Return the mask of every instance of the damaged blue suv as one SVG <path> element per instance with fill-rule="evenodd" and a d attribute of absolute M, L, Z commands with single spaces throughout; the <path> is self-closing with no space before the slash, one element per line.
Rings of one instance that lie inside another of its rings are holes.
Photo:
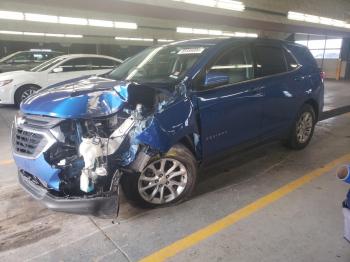
<path fill-rule="evenodd" d="M 322 74 L 307 48 L 293 43 L 274 40 L 254 39 L 226 39 L 220 38 L 183 41 L 147 49 L 136 55 L 108 74 L 84 79 L 39 91 L 23 102 L 14 122 L 12 132 L 13 154 L 19 173 L 19 182 L 33 197 L 41 201 L 49 208 L 58 211 L 98 215 L 109 215 L 117 212 L 119 185 L 121 185 L 127 198 L 142 206 L 153 207 L 179 203 L 190 196 L 196 184 L 198 167 L 232 149 L 240 149 L 273 139 L 281 139 L 292 149 L 302 149 L 309 143 L 323 105 L 323 83 Z"/>

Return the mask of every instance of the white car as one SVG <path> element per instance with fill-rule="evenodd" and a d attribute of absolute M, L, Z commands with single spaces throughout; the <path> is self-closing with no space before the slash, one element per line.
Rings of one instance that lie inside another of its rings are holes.
<path fill-rule="evenodd" d="M 17 106 L 26 98 L 30 95 L 39 90 L 64 81 L 85 76 L 102 74 L 107 73 L 122 63 L 122 60 L 107 56 L 75 54 L 73 55 L 65 55 L 54 58 L 37 66 L 29 71 L 17 71 L 2 73 L 0 75 L 0 104 L 16 104 Z"/>

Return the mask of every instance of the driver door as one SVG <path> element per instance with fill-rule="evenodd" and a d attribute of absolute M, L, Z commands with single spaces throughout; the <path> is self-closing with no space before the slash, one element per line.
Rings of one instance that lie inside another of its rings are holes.
<path fill-rule="evenodd" d="M 210 157 L 229 148 L 254 140 L 258 140 L 262 129 L 262 108 L 264 96 L 263 90 L 254 79 L 254 64 L 250 47 L 239 47 L 221 53 L 212 65 L 208 67 L 205 81 L 201 88 L 197 93 L 197 103 L 199 111 L 203 153 L 203 157 Z M 217 79 L 227 75 L 227 82 L 207 86 L 208 74 Z"/>

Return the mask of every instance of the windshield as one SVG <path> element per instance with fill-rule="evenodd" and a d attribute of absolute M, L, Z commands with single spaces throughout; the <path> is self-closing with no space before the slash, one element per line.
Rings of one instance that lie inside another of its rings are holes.
<path fill-rule="evenodd" d="M 10 59 L 14 57 L 16 55 L 22 52 L 16 52 L 11 54 L 7 56 L 6 56 L 1 59 L 0 58 L 0 62 L 5 62 Z"/>
<path fill-rule="evenodd" d="M 145 50 L 121 64 L 121 65 L 110 73 L 107 77 L 117 80 L 123 80 L 132 81 L 140 83 L 167 83 L 171 84 L 180 81 L 185 75 L 188 70 L 192 67 L 199 57 L 207 47 L 205 46 L 163 46 L 161 47 L 157 47 L 149 48 Z"/>
<path fill-rule="evenodd" d="M 32 72 L 41 72 L 46 70 L 50 68 L 59 63 L 67 58 L 68 57 L 56 57 L 43 63 L 35 67 L 30 70 Z"/>

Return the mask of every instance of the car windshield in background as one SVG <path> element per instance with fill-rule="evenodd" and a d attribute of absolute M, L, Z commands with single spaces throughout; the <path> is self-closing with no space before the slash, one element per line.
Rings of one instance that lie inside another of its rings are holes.
<path fill-rule="evenodd" d="M 193 66 L 203 52 L 208 47 L 204 46 L 164 46 L 160 47 L 150 48 L 143 51 L 137 55 L 131 58 L 110 73 L 107 77 L 117 80 L 131 81 L 141 83 L 167 83 L 172 84 L 181 80 L 189 69 Z"/>
<path fill-rule="evenodd" d="M 20 52 L 16 52 L 16 53 L 11 54 L 0 59 L 0 63 L 5 62 L 12 58 L 13 57 Z"/>
<path fill-rule="evenodd" d="M 46 70 L 61 62 L 67 58 L 65 57 L 56 57 L 43 63 L 35 67 L 30 70 L 32 72 L 41 72 Z"/>

